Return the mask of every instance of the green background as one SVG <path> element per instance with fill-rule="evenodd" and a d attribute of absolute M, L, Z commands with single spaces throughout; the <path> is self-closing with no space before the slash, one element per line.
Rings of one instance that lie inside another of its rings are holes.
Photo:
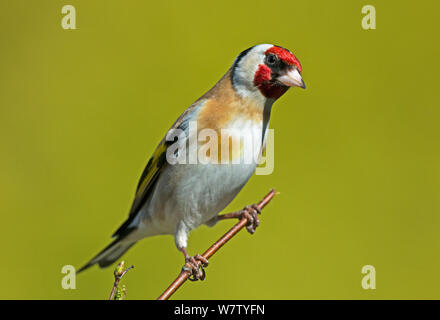
<path fill-rule="evenodd" d="M 276 43 L 292 50 L 301 61 L 307 90 L 292 89 L 274 105 L 271 126 L 275 131 L 275 171 L 269 176 L 254 176 L 228 209 L 233 211 L 260 199 L 272 186 L 281 192 L 263 212 L 261 225 L 253 237 L 243 231 L 211 259 L 206 282 L 186 283 L 174 298 L 193 299 L 327 299 L 440 298 L 439 217 L 440 193 L 439 24 L 438 20 L 439 4 L 434 1 L 175 1 L 114 1 L 58 0 L 46 1 L 0 0 L 0 137 L 1 283 L 0 298 L 47 299 L 106 299 L 113 282 L 113 267 L 102 270 L 95 267 L 77 277 L 77 290 L 61 289 L 62 265 L 81 266 L 110 241 L 110 236 L 128 214 L 137 181 L 153 149 L 180 113 L 219 80 L 240 51 L 259 43 Z M 155 299 L 176 276 L 183 262 L 170 235 L 143 240 L 123 257 L 136 268 L 123 279 L 128 289 L 128 299 Z M 234 223 L 225 222 L 212 228 L 202 227 L 190 234 L 189 253 L 202 252 Z M 77 30 L 61 29 L 61 7 L 66 4 L 74 5 L 77 11 Z M 367 4 L 376 5 L 377 30 L 361 29 L 362 7 Z M 377 273 L 376 291 L 361 288 L 361 266 L 374 265 Z"/>

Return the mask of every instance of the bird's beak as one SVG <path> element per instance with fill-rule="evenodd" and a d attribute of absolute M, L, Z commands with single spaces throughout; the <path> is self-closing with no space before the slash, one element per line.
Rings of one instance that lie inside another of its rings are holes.
<path fill-rule="evenodd" d="M 295 87 L 293 86 L 300 87 L 304 89 L 305 89 L 305 84 L 299 72 L 296 68 L 293 68 L 283 75 L 278 77 L 277 80 L 283 84 L 290 87 Z"/>

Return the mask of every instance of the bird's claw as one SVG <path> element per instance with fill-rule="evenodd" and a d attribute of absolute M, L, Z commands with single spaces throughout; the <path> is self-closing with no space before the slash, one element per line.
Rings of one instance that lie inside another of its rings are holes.
<path fill-rule="evenodd" d="M 209 264 L 208 260 L 199 254 L 185 258 L 185 264 L 182 269 L 184 271 L 190 272 L 191 274 L 189 278 L 188 278 L 190 281 L 205 280 L 206 276 L 205 270 L 204 270 L 208 265 Z M 198 262 L 198 261 L 200 261 L 200 266 Z"/>
<path fill-rule="evenodd" d="M 259 226 L 260 222 L 258 215 L 259 214 L 261 213 L 261 209 L 255 204 L 254 204 L 250 206 L 246 206 L 242 211 L 242 212 L 241 216 L 246 218 L 248 222 L 246 227 L 247 231 L 251 234 L 255 233 L 257 227 Z"/>

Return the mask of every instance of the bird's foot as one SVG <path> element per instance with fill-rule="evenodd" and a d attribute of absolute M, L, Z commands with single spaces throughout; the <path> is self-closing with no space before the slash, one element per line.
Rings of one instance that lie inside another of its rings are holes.
<path fill-rule="evenodd" d="M 192 281 L 196 281 L 199 280 L 203 281 L 206 277 L 206 274 L 204 268 L 206 268 L 209 264 L 208 260 L 199 254 L 198 254 L 194 256 L 189 256 L 185 257 L 185 264 L 182 269 L 183 271 L 187 271 L 191 273 L 191 275 L 188 279 Z M 200 261 L 200 266 L 199 264 Z"/>
<path fill-rule="evenodd" d="M 247 219 L 248 223 L 246 227 L 247 231 L 251 234 L 255 233 L 257 227 L 259 226 L 260 222 L 258 215 L 259 214 L 261 213 L 261 209 L 255 204 L 254 204 L 250 206 L 246 206 L 241 212 L 240 215 L 240 219 L 244 217 L 245 218 Z"/>

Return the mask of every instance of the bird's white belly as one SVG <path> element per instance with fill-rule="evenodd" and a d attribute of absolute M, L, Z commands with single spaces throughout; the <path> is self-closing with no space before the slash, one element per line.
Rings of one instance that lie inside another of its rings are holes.
<path fill-rule="evenodd" d="M 213 218 L 227 206 L 236 196 L 252 175 L 256 168 L 256 161 L 261 153 L 262 143 L 262 123 L 241 123 L 236 126 L 242 134 L 244 129 L 247 135 L 252 135 L 253 143 L 243 143 L 241 151 L 241 158 L 228 163 L 182 164 L 168 165 L 161 174 L 153 194 L 142 210 L 140 226 L 146 236 L 157 234 L 174 234 L 178 225 L 183 222 L 189 229 L 193 229 Z M 251 153 L 252 157 L 244 157 Z"/>

